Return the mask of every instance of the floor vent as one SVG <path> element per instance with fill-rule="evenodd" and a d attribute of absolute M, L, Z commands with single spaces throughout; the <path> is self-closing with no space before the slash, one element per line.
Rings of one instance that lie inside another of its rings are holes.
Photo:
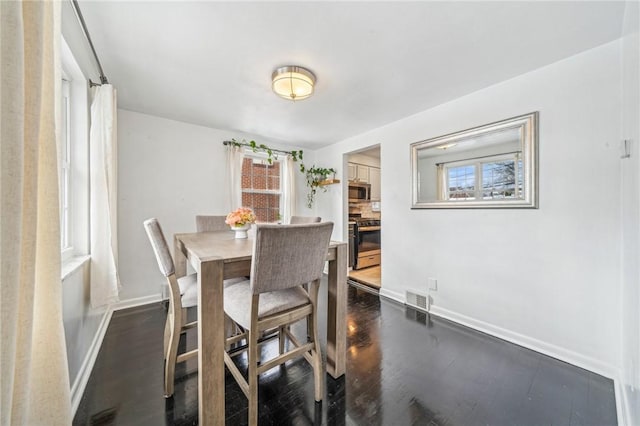
<path fill-rule="evenodd" d="M 422 294 L 414 291 L 406 291 L 406 304 L 412 307 L 423 311 L 428 313 L 428 297 L 426 294 Z"/>

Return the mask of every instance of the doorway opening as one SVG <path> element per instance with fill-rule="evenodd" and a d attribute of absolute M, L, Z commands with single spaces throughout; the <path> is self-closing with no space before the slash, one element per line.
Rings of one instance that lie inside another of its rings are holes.
<path fill-rule="evenodd" d="M 382 263 L 382 248 L 381 243 L 382 233 L 381 184 L 381 155 L 380 144 L 345 154 L 347 177 L 346 181 L 348 198 L 346 209 L 349 248 L 349 272 L 348 279 L 350 284 L 378 293 L 382 285 L 381 275 Z"/>

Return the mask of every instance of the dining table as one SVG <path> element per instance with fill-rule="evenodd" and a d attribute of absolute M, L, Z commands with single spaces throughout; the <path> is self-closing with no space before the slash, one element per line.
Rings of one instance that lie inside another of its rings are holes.
<path fill-rule="evenodd" d="M 181 233 L 174 235 L 174 257 L 176 278 L 186 275 L 188 263 L 196 270 L 198 282 L 198 383 L 198 413 L 200 425 L 225 425 L 225 367 L 224 362 L 225 340 L 225 321 L 223 297 L 225 279 L 250 276 L 254 238 L 250 231 L 248 238 L 235 238 L 235 233 L 231 231 L 217 231 L 215 232 Z M 345 374 L 346 362 L 347 263 L 348 255 L 346 242 L 331 241 L 327 252 L 328 270 L 327 301 L 326 372 L 335 379 Z"/>

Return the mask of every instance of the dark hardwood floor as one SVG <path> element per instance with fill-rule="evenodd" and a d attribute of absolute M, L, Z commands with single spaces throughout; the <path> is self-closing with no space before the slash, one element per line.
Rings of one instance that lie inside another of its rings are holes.
<path fill-rule="evenodd" d="M 291 361 L 260 376 L 259 405 L 260 424 L 293 425 L 593 425 L 617 425 L 613 384 L 611 380 L 554 359 L 444 320 L 418 312 L 361 290 L 349 287 L 347 374 L 338 381 L 327 376 L 327 395 L 322 403 L 314 403 L 312 369 L 303 359 Z M 163 398 L 162 335 L 166 311 L 161 303 L 115 312 L 73 424 L 78 425 L 178 425 L 197 424 L 197 362 L 193 360 L 177 367 L 175 396 L 170 399 Z M 230 425 L 247 424 L 247 400 L 228 372 L 226 382 L 226 423 Z M 261 353 L 273 355 L 277 350 L 277 340 L 264 345 Z M 190 335 L 182 345 L 193 346 L 195 336 Z M 293 331 L 300 336 L 306 331 L 301 323 Z M 320 318 L 323 334 L 327 318 Z M 321 311 L 327 301 L 320 300 Z"/>

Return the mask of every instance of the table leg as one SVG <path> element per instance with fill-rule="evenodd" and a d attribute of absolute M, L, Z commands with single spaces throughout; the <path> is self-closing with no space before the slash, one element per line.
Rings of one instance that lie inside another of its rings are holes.
<path fill-rule="evenodd" d="M 327 342 L 327 371 L 332 377 L 337 378 L 345 374 L 346 366 L 346 323 L 347 301 L 347 286 L 346 282 L 347 272 L 347 244 L 339 244 L 336 249 L 336 256 L 334 260 L 329 261 L 328 290 Z"/>
<path fill-rule="evenodd" d="M 198 342 L 199 346 L 198 359 L 198 408 L 200 425 L 225 425 L 225 399 L 224 350 L 225 346 L 224 333 L 223 275 L 224 271 L 224 264 L 222 260 L 202 261 L 198 266 Z"/>
<path fill-rule="evenodd" d="M 174 235 L 174 263 L 175 275 L 177 279 L 186 275 L 187 267 L 187 260 L 185 255 L 181 249 L 182 245 L 178 238 Z"/>

